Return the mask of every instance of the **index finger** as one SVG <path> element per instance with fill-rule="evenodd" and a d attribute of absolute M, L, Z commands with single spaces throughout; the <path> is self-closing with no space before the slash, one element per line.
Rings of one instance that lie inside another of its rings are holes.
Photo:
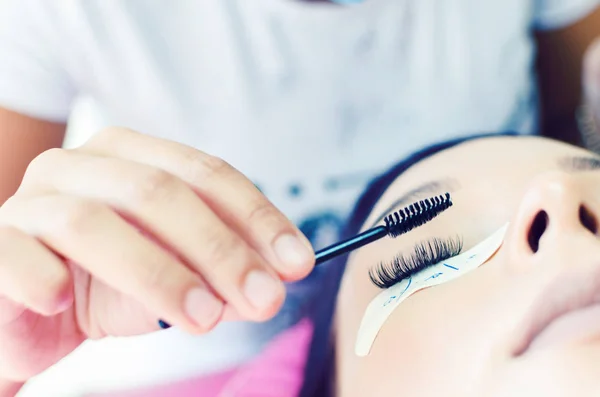
<path fill-rule="evenodd" d="M 145 135 L 127 129 L 113 128 L 97 134 L 81 150 L 101 155 L 117 157 L 159 168 L 179 178 L 191 186 L 208 206 L 228 225 L 266 260 L 279 274 L 285 281 L 295 281 L 307 275 L 314 264 L 314 253 L 312 247 L 302 232 L 262 194 L 249 179 L 225 161 L 185 145 Z"/>

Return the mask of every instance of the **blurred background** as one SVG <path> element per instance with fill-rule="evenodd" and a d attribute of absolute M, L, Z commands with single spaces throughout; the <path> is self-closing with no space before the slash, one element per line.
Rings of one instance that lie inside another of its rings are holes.
<path fill-rule="evenodd" d="M 22 13 L 36 14 L 31 6 L 45 9 L 28 28 L 44 33 L 29 42 L 33 61 L 59 54 L 77 74 L 79 86 L 68 114 L 60 114 L 68 124 L 64 148 L 77 147 L 102 128 L 119 124 L 162 138 L 177 140 L 223 158 L 247 174 L 299 226 L 317 249 L 336 238 L 356 198 L 370 179 L 407 154 L 432 143 L 471 134 L 513 131 L 524 134 L 541 133 L 559 139 L 580 143 L 600 152 L 600 136 L 592 114 L 600 115 L 600 94 L 582 106 L 581 59 L 588 44 L 598 33 L 598 0 L 368 0 L 352 7 L 334 6 L 324 1 L 270 0 L 137 0 L 22 0 Z M 300 283 L 281 314 L 269 325 L 224 324 L 200 339 L 174 329 L 134 338 L 111 338 L 86 343 L 62 361 L 27 384 L 20 397 L 79 397 L 91 392 L 166 383 L 232 367 L 254 356 L 271 337 L 298 319 L 295 310 L 309 294 Z M 39 101 L 26 73 L 7 68 L 22 79 L 23 91 L 32 91 L 30 113 L 46 111 L 34 107 Z M 68 43 L 47 48 L 55 28 L 65 29 Z M 41 76 L 54 71 L 41 61 Z M 0 70 L 8 60 L 0 47 Z M 72 56 L 78 48 L 89 58 Z M 8 0 L 0 0 L 0 12 Z"/>

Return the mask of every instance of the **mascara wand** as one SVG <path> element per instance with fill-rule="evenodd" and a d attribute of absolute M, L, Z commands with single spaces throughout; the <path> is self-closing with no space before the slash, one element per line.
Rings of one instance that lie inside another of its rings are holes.
<path fill-rule="evenodd" d="M 386 236 L 397 237 L 408 232 L 417 227 L 421 226 L 434 218 L 452 205 L 452 203 L 449 192 L 444 194 L 416 202 L 383 218 L 386 225 L 381 225 L 368 230 L 348 239 L 335 244 L 320 250 L 315 253 L 316 259 L 316 266 L 336 257 L 357 249 Z"/>
<path fill-rule="evenodd" d="M 339 256 L 357 249 L 384 237 L 389 236 L 394 238 L 406 233 L 428 222 L 444 211 L 452 205 L 451 198 L 449 192 L 445 194 L 419 201 L 389 215 L 384 218 L 385 225 L 381 225 L 370 229 L 355 236 L 320 250 L 315 253 L 316 259 L 316 266 Z M 160 319 L 158 323 L 161 329 L 168 329 L 171 325 Z"/>

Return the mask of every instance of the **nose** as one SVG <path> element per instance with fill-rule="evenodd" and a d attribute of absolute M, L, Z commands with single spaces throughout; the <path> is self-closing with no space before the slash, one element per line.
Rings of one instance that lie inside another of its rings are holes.
<path fill-rule="evenodd" d="M 552 250 L 564 245 L 566 240 L 572 241 L 583 238 L 587 241 L 593 241 L 600 254 L 600 242 L 595 237 L 598 231 L 598 217 L 600 210 L 597 203 L 592 197 L 588 197 L 588 191 L 582 181 L 575 176 L 564 173 L 552 173 L 542 176 L 529 186 L 520 204 L 517 213 L 511 224 L 511 229 L 505 240 L 505 244 L 511 256 L 516 257 L 518 263 L 525 263 L 540 255 L 545 250 Z"/>

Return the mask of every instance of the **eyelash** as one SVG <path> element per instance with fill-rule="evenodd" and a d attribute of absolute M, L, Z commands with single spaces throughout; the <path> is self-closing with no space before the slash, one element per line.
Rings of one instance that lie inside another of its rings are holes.
<path fill-rule="evenodd" d="M 419 243 L 415 246 L 412 254 L 408 256 L 400 254 L 396 255 L 390 263 L 381 263 L 377 266 L 369 270 L 369 276 L 373 284 L 382 289 L 386 289 L 426 268 L 458 255 L 462 252 L 463 240 L 459 237 L 443 239 L 435 238 Z"/>

